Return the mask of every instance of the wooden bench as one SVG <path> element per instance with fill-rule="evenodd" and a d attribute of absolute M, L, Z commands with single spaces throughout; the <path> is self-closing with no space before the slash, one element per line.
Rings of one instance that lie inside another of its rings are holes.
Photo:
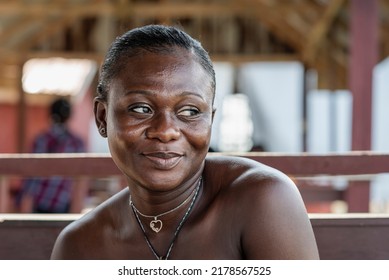
<path fill-rule="evenodd" d="M 311 221 L 314 231 L 321 259 L 326 260 L 389 260 L 389 215 L 385 214 L 352 214 L 348 213 L 343 215 L 327 214 L 310 214 Z"/>
<path fill-rule="evenodd" d="M 311 223 L 313 227 L 317 242 L 321 259 L 326 260 L 370 260 L 389 259 L 389 215 L 357 214 L 344 214 L 340 215 L 330 214 L 310 214 Z M 60 231 L 68 224 L 79 217 L 79 215 L 44 215 L 30 214 L 26 215 L 14 214 L 4 214 L 0 216 L 0 259 L 24 260 L 49 259 L 53 245 Z"/>

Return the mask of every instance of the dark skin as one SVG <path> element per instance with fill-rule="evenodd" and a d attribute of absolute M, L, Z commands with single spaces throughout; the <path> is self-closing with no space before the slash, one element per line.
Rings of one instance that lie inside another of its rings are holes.
<path fill-rule="evenodd" d="M 97 126 L 106 128 L 109 145 L 113 160 L 126 177 L 129 186 L 66 228 L 59 237 L 53 250 L 52 259 L 156 259 L 146 242 L 129 204 L 130 193 L 134 204 L 142 213 L 155 215 L 173 209 L 188 197 L 192 197 L 198 181 L 202 175 L 202 185 L 192 210 L 174 244 L 169 259 L 318 259 L 318 253 L 312 229 L 299 193 L 296 187 L 288 177 L 275 169 L 247 159 L 221 156 L 207 156 L 214 112 L 209 76 L 190 52 L 177 48 L 170 54 L 159 54 L 146 52 L 131 58 L 111 84 L 107 101 L 95 100 L 95 113 Z M 158 254 L 165 255 L 178 224 L 188 208 L 189 203 L 160 218 L 163 222 L 163 227 L 159 233 L 153 232 L 148 225 L 152 219 L 141 217 L 141 221 L 152 244 Z"/>

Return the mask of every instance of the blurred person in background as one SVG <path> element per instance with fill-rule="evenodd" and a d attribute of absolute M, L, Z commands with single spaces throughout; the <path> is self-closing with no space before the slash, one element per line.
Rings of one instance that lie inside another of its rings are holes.
<path fill-rule="evenodd" d="M 78 185 L 74 186 L 76 182 L 72 179 L 59 176 L 54 176 L 49 178 L 30 178 L 25 180 L 22 186 L 20 205 L 20 211 L 24 213 L 76 213 L 82 210 L 83 199 L 87 190 L 85 180 L 81 180 L 77 181 Z M 70 102 L 64 98 L 58 98 L 50 105 L 49 113 L 51 124 L 48 130 L 38 135 L 35 139 L 33 143 L 32 153 L 78 153 L 85 152 L 85 146 L 83 140 L 72 132 L 67 126 L 72 110 Z"/>

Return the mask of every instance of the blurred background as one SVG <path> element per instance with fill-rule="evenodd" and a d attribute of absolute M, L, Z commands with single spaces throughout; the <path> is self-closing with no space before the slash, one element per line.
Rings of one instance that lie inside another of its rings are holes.
<path fill-rule="evenodd" d="M 100 64 L 107 49 L 114 38 L 131 28 L 152 23 L 175 25 L 180 27 L 203 44 L 214 62 L 217 84 L 215 104 L 217 111 L 212 134 L 211 152 L 247 152 L 254 151 L 288 153 L 336 153 L 357 150 L 389 153 L 389 59 L 389 0 L 130 0 L 0 0 L 0 153 L 30 153 L 34 137 L 50 126 L 47 109 L 52 101 L 60 96 L 69 100 L 74 108 L 69 127 L 83 139 L 88 153 L 108 153 L 107 143 L 99 135 L 94 123 L 92 105 Z M 389 212 L 389 181 L 386 173 L 362 179 L 371 186 L 369 212 Z M 110 178 L 103 181 L 97 180 L 91 183 L 86 207 L 92 207 L 122 187 L 121 179 Z M 341 199 L 325 204 L 317 203 L 308 210 L 314 212 L 347 212 L 347 206 Z M 315 183 L 342 191 L 347 188 L 350 178 L 323 178 Z M 20 177 L 9 181 L 12 196 L 17 196 L 20 189 Z"/>

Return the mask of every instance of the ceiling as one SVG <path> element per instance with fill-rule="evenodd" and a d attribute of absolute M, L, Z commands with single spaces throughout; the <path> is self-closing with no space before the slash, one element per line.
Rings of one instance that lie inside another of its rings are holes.
<path fill-rule="evenodd" d="M 229 61 L 235 63 L 259 61 L 279 61 L 300 60 L 307 68 L 317 69 L 318 75 L 319 87 L 333 89 L 348 88 L 347 75 L 349 60 L 349 1 L 344 0 L 156 0 L 0 0 L 0 101 L 7 96 L 11 99 L 20 94 L 21 67 L 29 58 L 58 56 L 70 58 L 88 58 L 99 61 L 114 38 L 130 28 L 151 23 L 177 24 L 194 37 L 200 40 L 214 61 Z M 389 14 L 389 0 L 379 0 L 379 35 L 380 61 L 389 55 L 389 18 L 384 16 Z"/>

